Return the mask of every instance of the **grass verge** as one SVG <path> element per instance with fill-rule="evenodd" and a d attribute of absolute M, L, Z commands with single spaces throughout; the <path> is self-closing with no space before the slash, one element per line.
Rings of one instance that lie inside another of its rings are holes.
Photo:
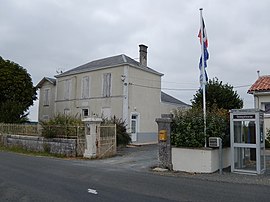
<path fill-rule="evenodd" d="M 61 158 L 65 158 L 65 156 L 60 154 L 52 154 L 48 152 L 44 151 L 44 152 L 31 151 L 27 150 L 22 147 L 16 146 L 11 147 L 7 147 L 2 144 L 0 144 L 0 151 L 4 151 L 17 153 L 29 155 L 38 156 L 54 157 Z"/>

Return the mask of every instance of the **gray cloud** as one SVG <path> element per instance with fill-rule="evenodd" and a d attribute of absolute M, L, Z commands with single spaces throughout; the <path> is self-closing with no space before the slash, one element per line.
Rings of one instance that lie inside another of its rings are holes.
<path fill-rule="evenodd" d="M 170 0 L 166 1 L 160 0 L 137 0 L 130 1 L 118 0 L 114 1 L 106 0 L 99 1 L 95 0 L 86 1 L 56 0 L 0 0 L 0 54 L 3 58 L 11 60 L 25 67 L 31 75 L 35 84 L 45 76 L 54 76 L 58 68 L 66 70 L 96 59 L 123 53 L 133 58 L 138 58 L 138 44 L 143 43 L 149 46 L 149 66 L 165 74 L 162 85 L 166 88 L 175 88 L 179 89 L 188 88 L 197 89 L 199 85 L 199 78 L 198 62 L 200 54 L 200 45 L 197 37 L 199 26 L 199 8 L 202 7 L 208 36 L 210 57 L 207 70 L 210 78 L 217 77 L 224 82 L 237 86 L 252 84 L 257 78 L 256 71 L 260 69 L 262 74 L 270 74 L 268 66 L 270 62 L 270 44 L 268 37 L 270 30 L 270 18 L 268 10 L 270 2 L 265 0 L 248 2 L 243 0 L 216 1 L 212 0 L 194 0 L 186 1 Z M 167 90 L 165 91 L 188 103 L 197 90 L 190 91 Z M 245 101 L 245 107 L 253 107 L 253 98 L 246 93 L 248 87 L 236 89 Z M 36 119 L 36 107 L 31 113 L 31 118 Z"/>

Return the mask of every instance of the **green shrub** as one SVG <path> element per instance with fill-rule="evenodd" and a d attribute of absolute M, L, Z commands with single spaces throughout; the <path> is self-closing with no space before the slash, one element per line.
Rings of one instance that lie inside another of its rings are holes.
<path fill-rule="evenodd" d="M 171 129 L 171 142 L 173 146 L 180 147 L 202 147 L 205 145 L 204 126 L 204 122 L 202 110 L 197 108 L 193 108 L 186 111 L 175 111 Z M 208 137 L 218 137 L 222 138 L 223 144 L 225 146 L 229 146 L 229 120 L 227 110 L 215 108 L 208 112 L 207 113 L 207 117 L 206 121 L 207 125 L 206 130 L 207 146 L 208 144 Z"/>
<path fill-rule="evenodd" d="M 54 118 L 47 121 L 40 122 L 43 130 L 42 131 L 42 136 L 46 138 L 66 137 L 67 138 L 75 135 L 77 131 L 76 132 L 77 128 L 74 126 L 82 126 L 83 124 L 83 122 L 79 119 L 74 116 L 68 115 L 59 114 L 54 117 Z"/>
<path fill-rule="evenodd" d="M 125 146 L 131 142 L 131 139 L 129 134 L 127 133 L 126 124 L 124 120 L 120 118 L 116 118 L 115 116 L 109 119 L 103 118 L 103 123 L 108 124 L 116 124 L 116 129 L 117 137 L 116 135 L 117 142 L 117 146 L 121 146 L 119 145 Z"/>

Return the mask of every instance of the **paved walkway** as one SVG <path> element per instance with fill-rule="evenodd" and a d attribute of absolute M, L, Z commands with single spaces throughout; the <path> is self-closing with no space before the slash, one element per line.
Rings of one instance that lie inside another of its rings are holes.
<path fill-rule="evenodd" d="M 158 147 L 155 143 L 155 145 L 134 146 L 129 146 L 125 148 L 122 148 L 118 149 L 117 156 L 111 158 L 99 160 L 97 160 L 103 163 L 116 166 L 120 166 L 123 168 L 137 170 L 139 171 L 144 170 L 150 170 L 151 168 L 152 167 L 157 165 L 158 163 Z"/>

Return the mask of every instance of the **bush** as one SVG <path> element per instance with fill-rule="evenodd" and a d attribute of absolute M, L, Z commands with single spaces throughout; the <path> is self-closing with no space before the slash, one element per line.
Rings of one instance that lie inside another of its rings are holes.
<path fill-rule="evenodd" d="M 121 146 L 119 145 L 125 146 L 131 142 L 131 138 L 129 134 L 128 134 L 126 129 L 126 125 L 125 121 L 120 118 L 116 118 L 115 116 L 109 119 L 103 118 L 103 123 L 108 124 L 116 124 L 116 129 L 117 137 L 116 135 L 117 142 L 117 146 Z"/>
<path fill-rule="evenodd" d="M 193 108 L 187 111 L 175 111 L 171 129 L 171 142 L 173 146 L 180 147 L 202 147 L 205 145 L 204 126 L 204 122 L 202 110 L 197 108 Z M 208 137 L 221 137 L 224 146 L 229 146 L 229 120 L 227 110 L 215 108 L 208 112 L 207 113 L 207 119 L 206 121 L 207 125 L 206 130 L 207 146 L 208 144 Z"/>
<path fill-rule="evenodd" d="M 266 133 L 265 146 L 266 148 L 270 148 L 270 129 L 268 129 L 270 128 L 266 129 Z"/>
<path fill-rule="evenodd" d="M 41 125 L 43 129 L 42 132 L 42 136 L 46 138 L 67 137 L 65 138 L 76 135 L 77 129 L 75 126 L 79 126 L 83 125 L 83 122 L 79 119 L 74 116 L 68 115 L 59 114 L 54 117 L 55 118 L 48 120 L 50 121 L 45 121 L 41 122 Z"/>

